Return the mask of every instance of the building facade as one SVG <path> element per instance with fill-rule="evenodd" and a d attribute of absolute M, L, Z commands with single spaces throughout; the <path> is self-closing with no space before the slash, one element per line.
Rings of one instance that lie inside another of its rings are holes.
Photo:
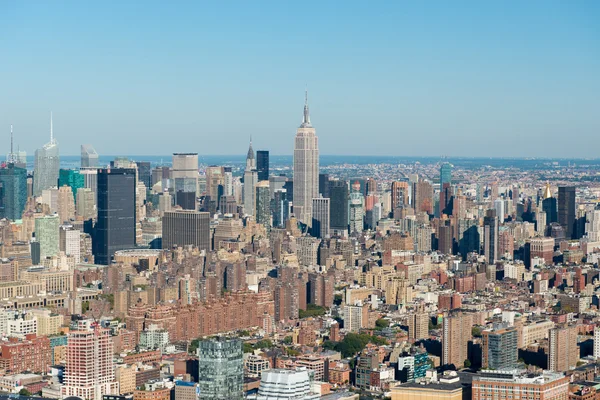
<path fill-rule="evenodd" d="M 318 140 L 315 129 L 311 124 L 307 97 L 306 94 L 305 101 L 303 119 L 302 123 L 297 130 L 295 139 L 293 168 L 294 172 L 293 199 L 293 210 L 295 215 L 298 220 L 310 226 L 312 219 L 312 199 L 318 197 L 319 189 L 319 155 Z"/>

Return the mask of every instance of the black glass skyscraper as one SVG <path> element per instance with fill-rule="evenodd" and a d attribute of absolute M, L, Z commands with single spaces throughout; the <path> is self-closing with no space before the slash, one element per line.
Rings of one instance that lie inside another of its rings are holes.
<path fill-rule="evenodd" d="M 558 188 L 558 222 L 565 230 L 567 240 L 568 239 L 573 239 L 575 230 L 574 227 L 576 210 L 575 187 L 571 186 L 563 186 Z"/>
<path fill-rule="evenodd" d="M 346 181 L 341 180 L 339 181 L 330 181 L 329 186 L 330 203 L 331 207 L 330 216 L 330 230 L 348 230 L 349 218 L 348 206 L 349 194 L 348 185 Z"/>
<path fill-rule="evenodd" d="M 258 180 L 260 181 L 269 179 L 269 151 L 261 150 L 256 151 L 257 165 Z"/>
<path fill-rule="evenodd" d="M 557 199 L 553 197 L 549 197 L 542 200 L 542 208 L 546 215 L 546 225 L 550 225 L 551 223 L 558 222 L 557 205 Z"/>
<path fill-rule="evenodd" d="M 151 172 L 152 171 L 150 162 L 146 162 L 142 161 L 143 162 L 136 162 L 138 169 L 138 177 L 139 181 L 143 183 L 146 187 L 146 188 L 150 188 L 152 187 L 152 183 Z"/>
<path fill-rule="evenodd" d="M 136 241 L 136 202 L 135 169 L 98 169 L 97 203 L 98 217 L 94 230 L 93 251 L 96 264 L 109 265 L 116 251 L 135 247 Z"/>
<path fill-rule="evenodd" d="M 320 173 L 319 176 L 319 192 L 322 196 L 324 198 L 329 198 L 329 175 Z"/>

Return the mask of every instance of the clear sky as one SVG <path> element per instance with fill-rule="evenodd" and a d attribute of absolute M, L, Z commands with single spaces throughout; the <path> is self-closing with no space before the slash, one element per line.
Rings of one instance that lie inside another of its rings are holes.
<path fill-rule="evenodd" d="M 78 155 L 80 143 L 90 143 L 102 154 L 160 155 L 178 151 L 196 151 L 202 154 L 246 154 L 250 134 L 256 149 L 268 149 L 274 154 L 292 154 L 295 131 L 301 121 L 305 85 L 309 90 L 310 116 L 319 136 L 321 154 L 600 157 L 600 0 L 549 1 L 260 1 L 42 1 L 0 1 L 0 138 L 0 153 L 7 153 L 9 126 L 13 122 L 18 144 L 30 154 L 49 140 L 49 111 L 54 111 L 54 130 L 63 154 Z"/>

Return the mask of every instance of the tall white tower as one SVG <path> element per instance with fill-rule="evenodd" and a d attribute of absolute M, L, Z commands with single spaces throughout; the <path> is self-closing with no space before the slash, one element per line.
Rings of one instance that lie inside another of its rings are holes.
<path fill-rule="evenodd" d="M 306 91 L 303 121 L 296 133 L 294 151 L 293 174 L 293 210 L 296 217 L 302 222 L 311 227 L 312 211 L 312 198 L 318 198 L 319 159 L 318 140 L 315 130 L 311 125 Z"/>
<path fill-rule="evenodd" d="M 243 197 L 244 203 L 244 212 L 248 215 L 255 215 L 256 210 L 255 195 L 255 186 L 258 182 L 258 173 L 256 169 L 256 161 L 254 152 L 252 146 L 252 141 L 250 138 L 250 143 L 247 155 L 245 172 L 244 173 L 244 193 Z"/>

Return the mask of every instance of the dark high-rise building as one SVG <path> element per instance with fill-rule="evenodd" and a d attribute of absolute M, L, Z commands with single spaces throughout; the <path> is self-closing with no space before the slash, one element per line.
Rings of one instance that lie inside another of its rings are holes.
<path fill-rule="evenodd" d="M 287 194 L 287 199 L 289 202 L 293 202 L 294 198 L 293 197 L 293 192 L 294 184 L 293 179 L 288 179 L 283 186 L 283 189 L 285 189 Z"/>
<path fill-rule="evenodd" d="M 438 251 L 444 254 L 452 254 L 453 246 L 452 229 L 449 225 L 439 226 L 438 233 Z"/>
<path fill-rule="evenodd" d="M 27 200 L 27 172 L 25 168 L 21 168 L 12 163 L 10 163 L 0 169 L 0 218 L 6 218 L 12 220 L 21 219 Z"/>
<path fill-rule="evenodd" d="M 486 211 L 486 215 L 484 218 L 484 254 L 488 263 L 493 264 L 498 258 L 498 235 L 499 233 L 498 220 L 495 209 L 490 209 Z"/>
<path fill-rule="evenodd" d="M 289 202 L 287 199 L 288 192 L 284 189 L 274 191 L 274 199 L 272 200 L 271 207 L 273 219 L 273 227 L 278 228 L 284 228 L 287 220 L 289 219 L 289 215 L 290 207 Z"/>
<path fill-rule="evenodd" d="M 169 249 L 175 246 L 182 246 L 191 245 L 197 247 L 201 250 L 210 250 L 210 214 L 207 212 L 200 212 L 192 210 L 177 210 L 164 213 L 162 228 L 162 244 L 164 249 Z"/>
<path fill-rule="evenodd" d="M 176 195 L 176 204 L 185 210 L 196 210 L 196 192 L 188 192 L 178 191 Z"/>
<path fill-rule="evenodd" d="M 269 151 L 261 150 L 256 151 L 257 165 L 258 181 L 269 180 Z"/>
<path fill-rule="evenodd" d="M 542 202 L 542 208 L 546 215 L 546 224 L 548 227 L 551 223 L 558 222 L 557 201 L 555 197 L 545 198 Z"/>
<path fill-rule="evenodd" d="M 439 215 L 445 214 L 448 215 L 452 215 L 452 186 L 448 183 L 444 183 L 441 188 L 440 194 L 439 207 Z"/>
<path fill-rule="evenodd" d="M 142 161 L 138 162 L 136 162 L 138 169 L 138 177 L 139 181 L 143 183 L 146 187 L 147 188 L 151 188 L 152 186 L 152 170 L 150 162 Z"/>
<path fill-rule="evenodd" d="M 349 193 L 347 181 L 341 180 L 336 181 L 330 181 L 330 230 L 346 231 L 348 230 L 349 220 L 349 213 L 348 209 Z"/>
<path fill-rule="evenodd" d="M 98 217 L 94 232 L 93 243 L 93 252 L 96 264 L 109 265 L 116 251 L 135 247 L 136 241 L 136 191 L 135 182 L 136 174 L 135 169 L 99 169 L 97 177 L 97 207 Z"/>
<path fill-rule="evenodd" d="M 319 176 L 319 194 L 321 194 L 321 196 L 325 198 L 329 198 L 329 184 L 330 180 L 329 179 L 329 175 L 327 174 L 320 173 Z"/>
<path fill-rule="evenodd" d="M 560 186 L 558 193 L 558 222 L 565 230 L 567 240 L 574 238 L 575 229 L 574 229 L 576 210 L 576 195 L 574 186 Z"/>

